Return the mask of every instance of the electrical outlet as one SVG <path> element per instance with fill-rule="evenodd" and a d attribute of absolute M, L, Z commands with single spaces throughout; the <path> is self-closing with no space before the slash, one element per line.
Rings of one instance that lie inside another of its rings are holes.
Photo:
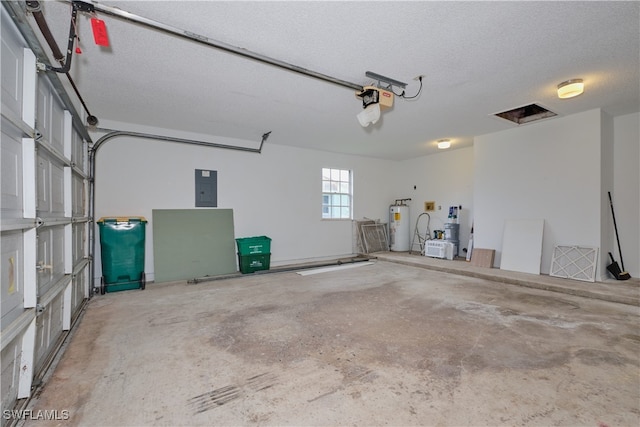
<path fill-rule="evenodd" d="M 435 209 L 435 202 L 433 201 L 428 201 L 424 202 L 424 211 L 427 212 L 434 211 Z"/>

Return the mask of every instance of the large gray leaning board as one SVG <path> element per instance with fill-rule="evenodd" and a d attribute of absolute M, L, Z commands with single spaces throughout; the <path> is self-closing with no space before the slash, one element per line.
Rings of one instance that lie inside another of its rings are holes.
<path fill-rule="evenodd" d="M 233 209 L 153 209 L 152 214 L 154 266 L 154 279 L 156 283 L 192 279 L 202 277 L 228 274 L 237 272 L 234 232 Z"/>

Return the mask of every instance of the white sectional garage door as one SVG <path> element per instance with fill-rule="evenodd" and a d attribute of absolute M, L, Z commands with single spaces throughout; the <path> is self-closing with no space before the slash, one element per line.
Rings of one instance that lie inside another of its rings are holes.
<path fill-rule="evenodd" d="M 2 412 L 13 409 L 32 393 L 32 387 L 44 373 L 89 295 L 88 218 L 87 193 L 88 178 L 87 144 L 74 126 L 72 115 L 59 97 L 48 73 L 36 71 L 36 59 L 8 14 L 2 6 L 2 58 L 1 179 L 1 295 L 1 390 Z M 11 422 L 2 416 L 2 425 Z"/>

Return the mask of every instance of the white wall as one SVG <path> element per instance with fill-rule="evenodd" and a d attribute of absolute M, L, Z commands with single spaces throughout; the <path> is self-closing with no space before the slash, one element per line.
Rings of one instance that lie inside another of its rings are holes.
<path fill-rule="evenodd" d="M 153 140 L 125 137 L 113 139 L 99 149 L 96 164 L 96 219 L 105 216 L 144 216 L 150 221 L 147 226 L 145 271 L 149 280 L 154 280 L 152 219 L 152 209 L 184 209 L 195 208 L 194 169 L 216 170 L 218 179 L 218 208 L 233 208 L 235 237 L 266 235 L 272 238 L 271 251 L 271 265 L 276 265 L 296 261 L 327 258 L 352 254 L 352 221 L 321 220 L 321 167 L 352 169 L 354 178 L 354 218 L 386 218 L 391 191 L 391 184 L 385 172 L 389 170 L 390 162 L 381 160 L 287 147 L 270 143 L 278 135 L 272 135 L 259 154 Z M 101 275 L 98 237 L 96 237 L 96 277 Z M 148 133 L 165 134 L 157 129 L 146 129 Z M 178 137 L 193 137 L 173 133 Z M 133 129 L 128 130 L 143 131 L 140 127 Z"/>
<path fill-rule="evenodd" d="M 605 113 L 601 111 L 601 134 L 600 155 L 601 159 L 600 182 L 600 252 L 599 266 L 600 280 L 605 280 L 609 277 L 606 268 L 611 262 L 608 253 L 613 251 L 613 240 L 614 230 L 608 194 L 609 191 L 613 192 L 614 182 L 613 152 L 614 142 L 613 119 Z"/>
<path fill-rule="evenodd" d="M 545 228 L 542 273 L 549 273 L 552 250 L 556 244 L 576 244 L 600 247 L 599 280 L 607 278 L 604 267 L 608 262 L 606 251 L 611 249 L 619 260 L 606 193 L 613 179 L 613 196 L 626 269 L 634 277 L 640 277 L 640 115 L 636 113 L 610 119 L 599 110 L 542 121 L 502 132 L 476 137 L 473 148 L 446 151 L 430 156 L 398 162 L 286 147 L 267 141 L 261 154 L 257 154 L 130 138 L 113 139 L 100 149 L 97 158 L 96 195 L 96 217 L 115 215 L 146 216 L 150 221 L 152 209 L 194 208 L 194 169 L 218 170 L 218 207 L 234 209 L 235 237 L 266 235 L 272 237 L 272 265 L 347 255 L 352 252 L 352 225 L 350 221 L 324 221 L 320 219 L 320 168 L 327 167 L 354 169 L 355 205 L 354 218 L 373 218 L 388 222 L 388 207 L 395 199 L 410 198 L 411 238 L 417 217 L 423 210 L 425 201 L 434 201 L 443 208 L 431 213 L 430 230 L 441 228 L 447 221 L 448 205 L 463 205 L 460 220 L 460 245 L 465 249 L 473 223 L 475 246 L 497 249 L 496 266 L 500 265 L 503 225 L 506 218 L 545 218 Z M 151 223 L 147 228 L 146 273 L 153 280 L 153 240 Z M 127 129 L 152 133 L 167 133 L 156 129 L 131 128 Z M 96 276 L 100 275 L 99 243 L 97 246 Z M 172 133 L 190 139 L 193 135 Z"/>
<path fill-rule="evenodd" d="M 475 220 L 475 246 L 492 248 L 498 251 L 495 266 L 499 267 L 504 220 L 508 217 L 545 218 L 545 248 L 541 271 L 548 274 L 553 246 L 557 244 L 571 244 L 592 245 L 600 248 L 599 280 L 610 280 L 604 268 L 609 264 L 607 252 L 611 250 L 619 261 L 607 191 L 612 192 L 626 269 L 634 277 L 640 277 L 640 142 L 640 117 L 638 113 L 612 118 L 599 110 L 558 118 L 494 134 L 476 137 L 474 148 L 448 151 L 398 163 L 394 190 L 397 197 L 411 197 L 411 217 L 416 218 L 423 210 L 424 201 L 435 200 L 444 210 L 432 213 L 431 230 L 441 228 L 446 219 L 448 205 L 462 204 L 460 247 L 467 247 L 469 231 Z"/>
<path fill-rule="evenodd" d="M 496 249 L 495 266 L 500 265 L 504 221 L 508 219 L 545 219 L 541 272 L 549 274 L 552 252 L 555 245 L 579 245 L 600 247 L 601 203 L 601 110 L 593 110 L 580 114 L 533 123 L 505 131 L 476 137 L 474 141 L 474 242 L 476 247 Z"/>
<path fill-rule="evenodd" d="M 397 163 L 394 183 L 395 193 L 395 198 L 411 198 L 410 207 L 411 227 L 410 232 L 412 237 L 415 230 L 415 223 L 418 217 L 424 210 L 424 201 L 436 201 L 436 211 L 429 212 L 430 220 L 430 230 L 444 230 L 444 223 L 451 222 L 447 219 L 449 206 L 462 206 L 458 220 L 460 227 L 460 243 L 459 256 L 467 256 L 461 248 L 467 248 L 471 227 L 473 223 L 473 147 L 444 151 L 437 154 L 404 161 Z M 423 217 L 420 224 L 421 232 L 426 224 Z M 419 250 L 417 245 L 413 250 Z"/>
<path fill-rule="evenodd" d="M 640 113 L 636 113 L 613 118 L 614 130 L 613 161 L 614 165 L 613 176 L 614 183 L 612 196 L 621 244 L 625 269 L 635 278 L 640 277 Z M 614 234 L 611 245 L 614 249 L 613 254 L 620 260 Z"/>

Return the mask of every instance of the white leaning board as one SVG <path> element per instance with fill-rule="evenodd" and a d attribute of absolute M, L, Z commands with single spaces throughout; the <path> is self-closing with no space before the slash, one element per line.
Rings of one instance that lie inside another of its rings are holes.
<path fill-rule="evenodd" d="M 540 269 L 542 253 L 542 245 L 544 226 L 544 219 L 535 219 L 533 220 L 505 220 L 500 269 L 535 274 L 540 274 Z"/>

